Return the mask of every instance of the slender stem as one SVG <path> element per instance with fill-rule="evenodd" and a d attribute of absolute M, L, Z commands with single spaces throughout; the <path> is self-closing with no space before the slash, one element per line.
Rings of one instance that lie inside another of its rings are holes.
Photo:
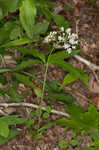
<path fill-rule="evenodd" d="M 49 57 L 48 55 L 47 63 L 45 65 L 46 67 L 44 75 L 44 80 L 43 84 L 42 95 L 40 101 L 40 111 L 42 107 L 42 104 L 44 96 L 45 88 L 47 77 L 47 73 L 48 69 L 49 61 L 51 55 L 54 50 L 54 47 L 50 52 Z M 40 124 L 41 113 L 38 120 L 39 126 Z"/>
<path fill-rule="evenodd" d="M 4 67 L 5 68 L 6 68 L 6 64 L 4 59 L 0 53 L 0 57 L 2 61 L 2 63 Z"/>

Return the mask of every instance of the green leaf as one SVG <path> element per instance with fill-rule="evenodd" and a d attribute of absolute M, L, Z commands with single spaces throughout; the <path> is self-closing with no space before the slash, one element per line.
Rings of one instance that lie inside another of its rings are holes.
<path fill-rule="evenodd" d="M 5 122 L 1 120 L 0 121 L 0 135 L 6 138 L 7 136 L 8 138 L 9 130 L 7 122 Z"/>
<path fill-rule="evenodd" d="M 89 0 L 90 3 L 93 3 L 97 0 Z"/>
<path fill-rule="evenodd" d="M 43 118 L 47 119 L 48 117 L 49 119 L 49 113 L 45 112 L 43 115 Z"/>
<path fill-rule="evenodd" d="M 25 122 L 27 120 L 24 118 L 20 118 L 16 115 L 9 115 L 11 116 L 6 116 L 0 117 L 0 123 L 2 121 L 6 122 L 6 124 L 10 125 L 21 124 Z"/>
<path fill-rule="evenodd" d="M 70 64 L 65 61 L 61 61 L 63 60 L 59 61 L 54 61 L 53 65 L 54 64 L 57 66 L 61 67 L 65 70 L 71 73 L 72 74 L 74 74 L 74 76 L 82 80 L 85 85 L 88 86 L 88 75 L 87 74 L 82 72 L 82 70 L 78 69 L 75 67 L 74 67 Z"/>
<path fill-rule="evenodd" d="M 40 117 L 42 113 L 42 110 L 39 108 L 37 108 L 35 112 L 35 116 Z"/>
<path fill-rule="evenodd" d="M 22 29 L 19 25 L 15 25 L 15 26 L 12 30 L 9 37 L 10 37 L 10 40 L 15 40 L 19 38 L 22 38 Z"/>
<path fill-rule="evenodd" d="M 80 49 L 76 50 L 75 50 L 71 52 L 71 54 L 66 53 L 66 51 L 65 50 L 61 51 L 55 53 L 50 56 L 49 61 L 48 63 L 51 64 L 53 64 L 58 61 L 63 61 L 63 60 L 68 58 L 75 54 L 79 53 L 80 51 Z"/>
<path fill-rule="evenodd" d="M 62 140 L 61 142 L 60 140 L 58 144 L 60 148 L 67 148 L 68 146 L 68 141 L 66 140 Z"/>
<path fill-rule="evenodd" d="M 11 139 L 17 135 L 20 134 L 20 133 L 21 132 L 16 129 L 10 129 L 9 134 L 7 138 L 0 136 L 0 145 L 2 145 L 7 142 L 7 141 Z"/>
<path fill-rule="evenodd" d="M 77 105 L 75 99 L 70 95 L 66 93 L 61 92 L 49 91 L 47 95 L 44 97 L 50 100 L 54 100 L 61 101 L 66 104 L 71 105 Z"/>
<path fill-rule="evenodd" d="M 3 44 L 1 43 L 9 40 L 9 36 L 13 28 L 13 22 L 6 22 L 0 29 L 0 44 Z"/>
<path fill-rule="evenodd" d="M 45 62 L 45 58 L 44 54 L 37 51 L 38 50 L 31 49 L 21 48 L 16 49 L 21 52 L 24 56 L 27 55 L 31 55 L 37 58 L 40 58 L 43 62 L 44 64 Z"/>
<path fill-rule="evenodd" d="M 56 5 L 48 0 L 44 1 L 46 0 L 34 0 L 35 5 L 39 8 L 41 7 L 42 8 L 51 8 L 56 7 L 54 6 Z"/>
<path fill-rule="evenodd" d="M 48 82 L 46 85 L 46 89 L 45 89 L 47 92 L 46 96 L 44 97 L 47 98 L 50 100 L 56 100 L 61 101 L 66 104 L 71 105 L 77 105 L 77 104 L 74 98 L 68 93 L 63 92 L 59 90 L 58 85 L 59 82 L 55 80 L 54 81 Z"/>
<path fill-rule="evenodd" d="M 71 118 L 71 120 L 68 120 L 65 118 L 58 120 L 54 121 L 57 123 L 63 126 L 65 126 L 69 128 L 73 128 L 75 131 L 75 132 L 79 133 L 77 132 L 83 131 L 85 133 L 92 135 L 92 136 L 94 140 L 94 135 L 95 137 L 95 139 L 98 133 L 99 135 L 99 113 L 96 109 L 94 105 L 90 105 L 88 110 L 89 111 L 84 113 L 82 109 L 79 107 L 75 106 L 71 107 L 73 106 L 68 106 L 66 109 L 66 110 L 69 114 Z M 95 132 L 96 132 L 96 136 L 95 136 Z M 99 141 L 99 137 L 97 137 L 98 139 Z"/>
<path fill-rule="evenodd" d="M 8 69 L 0 69 L 0 73 L 10 72 L 12 70 Z"/>
<path fill-rule="evenodd" d="M 22 0 L 13 0 L 15 1 L 11 0 L 1 0 L 0 3 L 2 8 L 5 9 L 7 10 L 5 11 L 12 12 L 16 11 L 17 8 L 18 10 L 19 5 Z"/>
<path fill-rule="evenodd" d="M 54 122 L 50 122 L 42 126 L 39 130 L 42 134 L 46 129 L 50 128 L 56 124 Z"/>
<path fill-rule="evenodd" d="M 54 21 L 55 22 L 57 26 L 67 28 L 69 27 L 69 24 L 64 17 L 64 16 L 58 14 L 52 13 L 52 14 Z"/>
<path fill-rule="evenodd" d="M 34 123 L 34 119 L 30 119 L 32 120 L 27 120 L 25 123 L 26 128 L 30 128 Z"/>
<path fill-rule="evenodd" d="M 51 111 L 51 107 L 50 106 L 46 106 L 45 108 L 47 113 L 50 113 Z"/>
<path fill-rule="evenodd" d="M 76 140 L 71 140 L 70 143 L 72 146 L 77 146 L 78 145 L 78 141 Z"/>
<path fill-rule="evenodd" d="M 1 75 L 0 76 L 0 83 L 4 85 L 5 85 L 7 81 L 6 79 L 7 78 Z"/>
<path fill-rule="evenodd" d="M 41 64 L 41 61 L 36 59 L 28 59 L 30 60 L 22 61 L 22 63 L 16 66 L 17 67 L 11 70 L 13 71 L 17 71 L 25 69 L 26 67 L 30 67 L 34 64 Z"/>
<path fill-rule="evenodd" d="M 36 8 L 34 2 L 31 0 L 24 0 L 22 6 L 20 8 L 20 20 L 22 25 L 28 36 L 28 37 L 32 39 L 33 37 L 33 28 L 35 20 L 36 12 Z"/>
<path fill-rule="evenodd" d="M 82 150 L 98 150 L 97 147 L 85 147 L 87 148 L 83 148 Z M 98 148 L 99 148 L 99 147 L 98 146 Z"/>
<path fill-rule="evenodd" d="M 34 88 L 34 91 L 37 97 L 40 98 L 42 97 L 42 90 L 39 88 Z"/>
<path fill-rule="evenodd" d="M 48 28 L 49 24 L 49 22 L 42 22 L 44 23 L 39 23 L 34 25 L 33 29 L 32 33 L 33 31 L 33 35 L 36 35 L 45 34 Z"/>
<path fill-rule="evenodd" d="M 68 73 L 64 78 L 64 79 L 60 87 L 60 91 L 65 85 L 67 85 L 75 81 L 75 79 L 76 81 L 78 77 L 77 77 L 74 75 L 70 73 Z"/>
<path fill-rule="evenodd" d="M 31 86 L 29 87 L 35 88 L 35 86 L 32 81 L 30 81 L 29 77 L 22 74 L 17 73 L 13 73 L 13 74 L 16 78 L 18 80 L 26 85 Z"/>
<path fill-rule="evenodd" d="M 21 3 L 23 0 L 13 0 L 15 1 L 11 0 L 0 0 L 0 19 L 1 19 L 6 16 L 7 16 L 9 12 L 13 13 L 11 12 L 16 12 L 16 11 L 19 7 Z"/>
<path fill-rule="evenodd" d="M 47 20 L 50 20 L 52 17 L 52 15 L 48 8 L 41 8 L 42 13 L 44 14 Z"/>
<path fill-rule="evenodd" d="M 30 39 L 26 38 L 22 38 L 17 40 L 11 41 L 3 45 L 1 45 L 1 47 L 5 47 L 18 46 L 30 43 L 32 42 Z"/>

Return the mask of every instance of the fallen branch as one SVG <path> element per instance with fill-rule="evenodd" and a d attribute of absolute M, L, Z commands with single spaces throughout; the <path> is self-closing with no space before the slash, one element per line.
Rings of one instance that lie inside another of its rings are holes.
<path fill-rule="evenodd" d="M 11 107 L 22 107 L 20 106 L 24 107 L 28 107 L 35 108 L 35 109 L 40 108 L 40 106 L 35 104 L 30 103 L 26 103 L 22 102 L 24 103 L 0 103 L 0 107 L 6 107 L 4 108 Z M 70 118 L 69 114 L 59 111 L 58 111 L 54 109 L 53 110 L 52 108 L 51 113 L 64 116 L 68 118 Z M 45 107 L 41 107 L 42 110 L 46 111 Z"/>
<path fill-rule="evenodd" d="M 7 115 L 5 112 L 0 109 L 0 114 L 5 116 L 6 115 Z"/>
<path fill-rule="evenodd" d="M 87 60 L 78 55 L 74 55 L 73 57 L 77 59 L 79 61 L 83 63 L 88 66 L 91 70 L 95 70 L 93 71 L 99 70 L 99 66 L 98 66 Z"/>

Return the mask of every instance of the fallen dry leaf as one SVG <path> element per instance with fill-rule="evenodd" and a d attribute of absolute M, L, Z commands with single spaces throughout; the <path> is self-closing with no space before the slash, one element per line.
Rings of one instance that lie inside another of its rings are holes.
<path fill-rule="evenodd" d="M 90 77 L 88 87 L 90 92 L 99 94 L 99 85 L 98 84 L 95 80 L 93 76 L 94 75 L 90 75 Z"/>
<path fill-rule="evenodd" d="M 92 95 L 91 98 L 90 98 L 97 108 L 99 111 L 99 95 Z"/>

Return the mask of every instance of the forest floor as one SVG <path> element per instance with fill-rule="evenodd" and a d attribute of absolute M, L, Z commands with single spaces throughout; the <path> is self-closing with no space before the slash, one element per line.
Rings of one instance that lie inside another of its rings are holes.
<path fill-rule="evenodd" d="M 99 1 L 95 1 L 97 2 L 92 4 L 85 0 L 61 0 L 56 3 L 56 10 L 53 10 L 64 16 L 69 23 L 74 33 L 77 30 L 79 37 L 83 40 L 80 44 L 81 49 L 80 55 L 84 58 L 97 65 L 99 65 Z M 21 134 L 9 141 L 1 147 L 0 146 L 0 150 L 61 150 L 63 149 L 58 147 L 58 142 L 65 139 L 66 137 L 70 142 L 71 138 L 72 129 L 71 129 L 67 131 L 63 128 L 57 125 L 49 129 L 47 129 L 43 135 L 42 139 L 38 140 L 34 139 L 28 132 L 28 131 L 25 127 L 21 127 L 22 131 Z M 93 102 L 98 109 L 99 109 L 99 84 L 95 77 L 93 72 L 86 65 L 72 57 L 71 58 L 67 60 L 74 66 L 75 66 L 82 69 L 88 74 L 89 78 L 88 88 L 79 80 L 78 80 L 73 83 L 69 85 L 64 87 L 64 90 L 69 89 L 75 91 L 72 96 L 76 99 L 78 104 L 86 110 L 87 110 L 89 103 Z M 59 80 L 61 84 L 61 82 L 66 74 L 66 72 L 59 68 L 53 65 L 50 65 L 48 71 L 47 80 Z M 80 135 L 84 138 L 83 139 L 82 141 L 81 139 L 76 147 L 76 150 L 82 150 L 80 149 L 89 145 L 91 141 L 91 138 L 87 135 Z M 43 100 L 44 105 L 49 104 L 53 108 L 60 111 L 64 111 L 64 109 L 65 109 L 63 104 L 58 102 L 59 101 L 49 101 Z M 20 107 L 20 108 L 21 109 L 17 108 L 15 113 L 18 114 L 23 117 L 28 117 L 29 112 L 33 111 L 33 109 Z M 35 97 L 29 95 L 22 101 L 26 102 L 30 102 L 34 103 L 39 104 L 39 100 Z M 44 74 L 43 70 L 44 70 L 43 66 L 40 71 L 38 68 L 37 76 L 42 79 Z M 61 118 L 61 116 L 60 116 L 52 114 L 51 113 L 50 120 L 55 120 Z M 25 88 L 20 87 L 18 93 L 23 92 L 27 90 L 26 86 Z M 67 150 L 72 150 L 75 148 L 70 144 Z M 67 7 L 67 5 L 74 6 L 71 9 Z M 99 71 L 96 71 L 96 74 L 98 78 L 99 76 Z M 35 82 L 38 86 L 39 88 L 39 84 L 36 80 Z M 42 125 L 43 123 L 44 122 L 42 118 Z M 64 5 L 66 6 L 64 10 Z M 41 51 L 42 49 L 44 50 L 42 46 Z"/>

